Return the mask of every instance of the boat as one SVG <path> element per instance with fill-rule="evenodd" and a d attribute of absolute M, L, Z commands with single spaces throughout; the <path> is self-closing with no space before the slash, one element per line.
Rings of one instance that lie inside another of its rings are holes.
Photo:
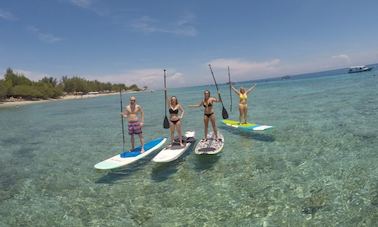
<path fill-rule="evenodd" d="M 354 66 L 350 67 L 348 73 L 355 73 L 369 71 L 373 69 L 373 67 L 369 67 L 364 65 L 360 66 Z"/>

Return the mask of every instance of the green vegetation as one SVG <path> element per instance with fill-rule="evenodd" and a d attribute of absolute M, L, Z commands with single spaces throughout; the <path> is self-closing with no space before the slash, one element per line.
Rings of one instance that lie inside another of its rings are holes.
<path fill-rule="evenodd" d="M 70 78 L 67 76 L 62 77 L 61 81 L 59 81 L 55 78 L 50 77 L 46 77 L 36 82 L 29 79 L 23 75 L 14 73 L 12 69 L 8 68 L 3 79 L 0 80 L 0 101 L 12 97 L 26 99 L 28 100 L 39 99 L 58 98 L 64 94 L 86 94 L 90 92 L 106 93 L 119 91 L 120 89 L 125 90 L 139 91 L 141 90 L 138 86 L 134 84 L 128 87 L 124 84 L 119 84 L 103 83 L 96 80 L 91 81 L 75 76 Z M 144 87 L 145 90 L 148 87 Z"/>

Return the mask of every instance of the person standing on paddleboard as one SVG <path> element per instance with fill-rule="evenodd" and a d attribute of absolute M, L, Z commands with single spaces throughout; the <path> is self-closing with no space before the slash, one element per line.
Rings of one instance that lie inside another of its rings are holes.
<path fill-rule="evenodd" d="M 144 113 L 142 108 L 140 105 L 136 104 L 136 97 L 132 96 L 130 98 L 130 104 L 126 106 L 124 110 L 125 111 L 120 114 L 124 117 L 127 118 L 128 122 L 128 132 L 131 138 L 131 150 L 134 150 L 135 146 L 135 141 L 134 136 L 135 134 L 139 136 L 140 141 L 141 145 L 141 153 L 145 152 L 144 151 L 144 141 L 142 133 L 142 128 L 144 124 Z M 138 117 L 138 113 L 139 113 L 141 117 L 140 116 L 141 121 L 139 121 Z"/>
<path fill-rule="evenodd" d="M 204 93 L 204 98 L 199 104 L 195 105 L 189 105 L 189 107 L 199 107 L 203 106 L 204 108 L 204 137 L 202 140 L 202 141 L 206 141 L 207 140 L 208 126 L 209 121 L 210 121 L 212 126 L 216 141 L 217 139 L 218 141 L 218 135 L 217 131 L 215 114 L 213 110 L 213 103 L 216 102 L 220 102 L 220 100 L 210 96 L 210 92 L 209 90 L 205 90 Z"/>
<path fill-rule="evenodd" d="M 242 86 L 238 91 L 234 86 L 231 85 L 232 90 L 239 96 L 239 113 L 240 111 L 239 119 L 239 123 L 242 124 L 247 124 L 247 120 L 248 106 L 248 94 L 254 90 L 256 85 L 255 83 L 253 86 L 246 91 Z"/>
<path fill-rule="evenodd" d="M 184 146 L 182 142 L 182 131 L 181 118 L 182 120 L 184 114 L 184 110 L 182 106 L 179 104 L 176 96 L 172 96 L 170 99 L 169 104 L 169 109 L 168 109 L 170 116 L 170 128 L 171 146 L 174 142 L 174 133 L 175 129 L 177 130 L 180 146 L 182 147 Z"/>

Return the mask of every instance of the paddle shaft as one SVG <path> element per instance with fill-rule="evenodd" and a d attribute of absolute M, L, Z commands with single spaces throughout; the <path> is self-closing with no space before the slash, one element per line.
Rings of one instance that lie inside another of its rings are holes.
<path fill-rule="evenodd" d="M 228 118 L 228 114 L 225 108 L 224 107 L 223 103 L 219 90 L 215 77 L 213 71 L 211 67 L 211 64 L 209 64 L 209 66 L 214 82 L 218 93 L 219 101 L 221 102 L 222 106 L 222 116 L 225 120 L 226 119 Z"/>
<path fill-rule="evenodd" d="M 165 97 L 165 117 L 167 117 L 167 95 L 166 80 L 166 71 L 164 68 L 164 87 L 165 91 L 164 89 Z"/>
<path fill-rule="evenodd" d="M 230 112 L 232 112 L 232 90 L 231 85 L 232 87 L 231 82 L 230 69 L 228 66 L 228 73 L 229 81 L 230 95 Z"/>
<path fill-rule="evenodd" d="M 166 78 L 166 71 L 164 68 L 164 87 L 165 91 L 164 89 L 165 97 L 165 107 L 164 105 L 165 113 L 165 117 L 163 123 L 163 128 L 167 129 L 168 127 L 169 129 L 169 122 L 167 116 L 167 93 Z"/>
<path fill-rule="evenodd" d="M 124 128 L 124 124 L 123 115 L 121 115 L 122 132 L 123 144 L 123 148 L 122 153 L 125 149 L 125 141 Z M 123 109 L 122 96 L 122 91 L 120 88 L 120 105 L 121 113 L 123 113 Z"/>

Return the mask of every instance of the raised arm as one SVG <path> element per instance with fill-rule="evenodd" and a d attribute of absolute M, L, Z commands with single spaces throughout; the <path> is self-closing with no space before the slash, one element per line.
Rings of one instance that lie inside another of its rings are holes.
<path fill-rule="evenodd" d="M 247 90 L 246 93 L 248 94 L 254 90 L 256 86 L 256 84 L 253 84 L 255 85 L 251 85 L 253 86 Z"/>
<path fill-rule="evenodd" d="M 231 85 L 232 90 L 238 95 L 240 95 L 239 91 L 233 86 Z"/>

